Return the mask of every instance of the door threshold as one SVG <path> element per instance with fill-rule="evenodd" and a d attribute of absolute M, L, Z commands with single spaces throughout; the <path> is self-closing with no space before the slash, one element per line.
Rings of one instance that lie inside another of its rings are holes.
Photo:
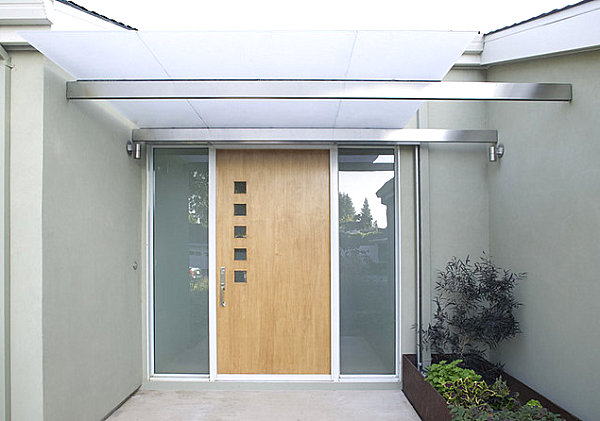
<path fill-rule="evenodd" d="M 229 381 L 252 382 L 332 382 L 333 380 L 332 375 L 297 375 L 275 374 L 217 374 L 215 381 Z"/>
<path fill-rule="evenodd" d="M 367 381 L 363 382 L 355 381 L 348 382 L 344 381 L 335 382 L 331 380 L 325 381 L 222 381 L 218 380 L 214 381 L 209 381 L 206 379 L 197 379 L 196 381 L 171 379 L 164 379 L 145 381 L 140 390 L 173 391 L 220 391 L 235 390 L 246 391 L 301 390 L 392 390 L 401 389 L 401 384 L 399 378 L 394 381 Z"/>

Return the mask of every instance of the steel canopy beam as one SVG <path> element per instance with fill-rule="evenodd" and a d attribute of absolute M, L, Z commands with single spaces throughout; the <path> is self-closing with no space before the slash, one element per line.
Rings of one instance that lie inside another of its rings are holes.
<path fill-rule="evenodd" d="M 338 129 L 322 128 L 201 128 L 158 128 L 156 129 L 139 129 L 133 130 L 132 141 L 138 143 L 191 143 L 195 144 L 224 143 L 249 143 L 286 144 L 290 143 L 319 144 L 333 143 L 340 144 L 367 144 L 390 145 L 400 144 L 415 145 L 427 143 L 495 143 L 499 140 L 497 130 L 460 130 L 438 129 L 360 129 L 342 128 Z"/>
<path fill-rule="evenodd" d="M 67 82 L 67 98 L 73 100 L 167 100 L 180 99 L 184 100 L 199 99 L 266 99 L 277 100 L 282 99 L 305 100 L 407 100 L 430 101 L 569 101 L 573 98 L 571 84 L 545 83 L 450 82 L 431 82 L 364 80 L 81 80 Z"/>

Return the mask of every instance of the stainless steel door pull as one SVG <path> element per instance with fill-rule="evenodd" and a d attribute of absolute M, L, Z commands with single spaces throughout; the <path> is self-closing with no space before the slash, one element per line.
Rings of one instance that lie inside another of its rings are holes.
<path fill-rule="evenodd" d="M 224 300 L 224 296 L 226 281 L 226 272 L 225 267 L 221 267 L 220 270 L 220 306 L 225 308 L 226 304 Z"/>

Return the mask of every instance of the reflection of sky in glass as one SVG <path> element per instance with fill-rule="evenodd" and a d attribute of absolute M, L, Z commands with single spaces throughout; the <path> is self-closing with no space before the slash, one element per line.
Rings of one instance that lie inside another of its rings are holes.
<path fill-rule="evenodd" d="M 378 155 L 374 162 L 374 163 L 378 164 L 379 163 L 394 163 L 394 155 Z"/>
<path fill-rule="evenodd" d="M 376 196 L 376 192 L 389 180 L 394 176 L 394 171 L 359 171 L 355 172 L 345 171 L 340 171 L 339 176 L 339 192 L 348 194 L 352 200 L 357 214 L 359 214 L 366 196 L 374 221 L 376 221 L 379 228 L 387 228 L 386 206 L 381 203 L 381 199 Z M 392 161 L 393 163 L 393 156 L 391 156 Z"/>

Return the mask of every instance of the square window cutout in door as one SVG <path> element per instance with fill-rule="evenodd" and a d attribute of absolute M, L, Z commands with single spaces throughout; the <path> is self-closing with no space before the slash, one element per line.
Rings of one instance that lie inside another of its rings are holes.
<path fill-rule="evenodd" d="M 234 226 L 234 238 L 246 238 L 247 234 L 247 227 L 245 226 Z"/>
<path fill-rule="evenodd" d="M 246 189 L 246 182 L 244 181 L 235 181 L 234 184 L 234 194 L 244 194 L 247 192 Z"/>
<path fill-rule="evenodd" d="M 237 283 L 247 283 L 247 271 L 243 270 L 235 270 L 234 273 L 234 282 Z"/>
<path fill-rule="evenodd" d="M 243 261 L 247 260 L 247 249 L 245 248 L 235 248 L 234 251 L 234 260 L 239 261 Z"/>
<path fill-rule="evenodd" d="M 234 204 L 234 216 L 246 216 L 247 213 L 246 204 Z"/>

